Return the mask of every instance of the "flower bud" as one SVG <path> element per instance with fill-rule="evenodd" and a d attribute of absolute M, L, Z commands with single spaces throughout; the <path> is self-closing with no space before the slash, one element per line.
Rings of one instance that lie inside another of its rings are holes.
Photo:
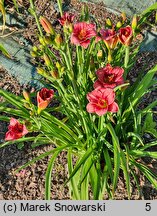
<path fill-rule="evenodd" d="M 39 46 L 39 48 L 41 51 L 46 47 L 41 44 Z"/>
<path fill-rule="evenodd" d="M 60 76 L 59 75 L 57 71 L 53 70 L 51 71 L 50 72 L 51 76 L 56 79 Z"/>
<path fill-rule="evenodd" d="M 116 25 L 117 30 L 118 29 L 121 28 L 122 24 L 119 20 Z"/>
<path fill-rule="evenodd" d="M 125 22 L 126 20 L 126 13 L 124 12 L 121 13 L 122 21 Z"/>
<path fill-rule="evenodd" d="M 45 17 L 43 17 L 41 16 L 39 20 L 46 33 L 53 35 L 55 34 L 55 32 L 52 26 L 52 25 L 49 20 Z"/>
<path fill-rule="evenodd" d="M 35 46 L 33 46 L 32 49 L 35 53 L 36 52 L 38 51 L 38 48 Z"/>
<path fill-rule="evenodd" d="M 135 31 L 135 30 L 137 26 L 137 17 L 136 13 L 133 17 L 131 26 L 134 31 Z"/>
<path fill-rule="evenodd" d="M 24 107 L 28 109 L 30 109 L 30 105 L 28 103 L 24 103 Z"/>
<path fill-rule="evenodd" d="M 34 51 L 30 51 L 30 55 L 34 58 L 37 57 L 37 53 Z"/>
<path fill-rule="evenodd" d="M 61 66 L 59 62 L 56 62 L 56 66 L 59 71 L 61 68 Z"/>
<path fill-rule="evenodd" d="M 108 63 L 111 63 L 112 61 L 112 57 L 110 51 L 108 54 Z"/>
<path fill-rule="evenodd" d="M 23 90 L 23 96 L 27 102 L 30 102 L 30 97 L 29 93 L 25 90 Z"/>
<path fill-rule="evenodd" d="M 58 48 L 59 47 L 60 47 L 63 41 L 63 40 L 60 34 L 57 34 L 55 38 L 55 42 Z"/>
<path fill-rule="evenodd" d="M 47 45 L 51 45 L 53 42 L 51 37 L 49 36 L 45 36 L 44 39 L 45 44 Z"/>
<path fill-rule="evenodd" d="M 106 24 L 108 27 L 112 27 L 112 23 L 110 18 L 107 18 L 106 20 Z"/>
<path fill-rule="evenodd" d="M 43 68 L 39 68 L 38 66 L 37 71 L 37 73 L 41 75 L 47 74 L 46 73 L 46 72 Z"/>
<path fill-rule="evenodd" d="M 98 50 L 97 56 L 98 58 L 102 58 L 103 54 L 103 51 L 102 50 Z"/>
<path fill-rule="evenodd" d="M 61 67 L 60 74 L 61 72 L 61 76 L 64 72 L 65 70 L 65 67 Z"/>
<path fill-rule="evenodd" d="M 39 41 L 41 45 L 45 46 L 46 45 L 45 41 L 43 37 L 39 37 Z"/>
<path fill-rule="evenodd" d="M 44 52 L 43 58 L 45 62 L 45 64 L 48 68 L 49 67 L 51 66 L 51 62 L 50 57 L 46 54 Z"/>

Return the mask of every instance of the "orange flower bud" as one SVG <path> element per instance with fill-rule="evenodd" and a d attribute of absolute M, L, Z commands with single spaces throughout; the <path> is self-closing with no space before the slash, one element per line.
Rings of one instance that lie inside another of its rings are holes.
<path fill-rule="evenodd" d="M 30 97 L 29 93 L 25 90 L 23 90 L 23 96 L 27 102 L 30 102 Z"/>
<path fill-rule="evenodd" d="M 124 12 L 121 13 L 122 21 L 125 22 L 126 20 L 126 13 Z"/>
<path fill-rule="evenodd" d="M 55 42 L 58 47 L 60 47 L 63 41 L 63 40 L 60 34 L 57 34 L 55 38 Z"/>
<path fill-rule="evenodd" d="M 52 26 L 52 25 L 49 20 L 45 17 L 43 17 L 41 16 L 39 20 L 46 33 L 53 35 L 55 34 L 55 32 Z"/>
<path fill-rule="evenodd" d="M 59 75 L 57 71 L 53 70 L 51 71 L 50 72 L 51 76 L 56 79 L 60 76 Z"/>

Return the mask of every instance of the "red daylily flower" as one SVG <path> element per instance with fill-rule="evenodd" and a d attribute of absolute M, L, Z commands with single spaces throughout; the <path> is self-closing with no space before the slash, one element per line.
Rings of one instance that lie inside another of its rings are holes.
<path fill-rule="evenodd" d="M 118 104 L 114 101 L 115 99 L 115 92 L 110 88 L 103 88 L 99 87 L 97 88 L 91 92 L 87 94 L 87 98 L 89 102 L 86 108 L 89 113 L 95 113 L 100 116 L 101 116 L 108 112 L 117 112 L 119 108 L 118 109 Z"/>
<path fill-rule="evenodd" d="M 100 87 L 105 88 L 113 88 L 124 83 L 123 76 L 122 78 L 124 71 L 124 69 L 120 67 L 116 66 L 118 67 L 113 67 L 109 64 L 107 64 L 106 67 L 98 69 L 96 73 L 98 78 L 98 80 L 96 80 L 94 84 L 94 88 Z"/>
<path fill-rule="evenodd" d="M 39 113 L 47 107 L 51 101 L 54 95 L 54 91 L 52 90 L 50 90 L 46 88 L 42 88 L 40 91 L 40 92 L 37 93 L 37 97 L 38 109 L 38 113 Z"/>
<path fill-rule="evenodd" d="M 20 123 L 19 121 L 14 118 L 11 118 L 10 121 L 10 125 L 8 127 L 8 131 L 5 136 L 5 141 L 15 140 L 20 138 L 27 134 L 28 132 L 28 131 L 25 125 Z"/>
<path fill-rule="evenodd" d="M 79 22 L 81 23 L 76 23 L 74 26 L 72 35 L 71 36 L 71 43 L 76 44 L 74 45 L 79 45 L 85 48 L 87 48 L 90 43 L 90 39 L 93 37 L 97 35 L 96 32 L 95 28 L 96 28 L 94 24 L 89 24 L 85 22 Z"/>
<path fill-rule="evenodd" d="M 131 44 L 133 36 L 133 31 L 131 27 L 129 26 L 122 28 L 119 29 L 119 40 L 123 45 L 128 46 Z"/>
<path fill-rule="evenodd" d="M 58 20 L 62 26 L 67 26 L 73 23 L 73 22 L 75 15 L 74 15 L 70 13 L 65 12 L 62 17 L 58 19 Z"/>
<path fill-rule="evenodd" d="M 100 35 L 101 33 L 102 38 L 104 41 L 107 47 L 108 48 L 110 49 L 114 49 L 116 46 L 118 42 L 118 37 L 115 31 L 111 29 L 106 29 L 108 30 L 100 30 Z"/>

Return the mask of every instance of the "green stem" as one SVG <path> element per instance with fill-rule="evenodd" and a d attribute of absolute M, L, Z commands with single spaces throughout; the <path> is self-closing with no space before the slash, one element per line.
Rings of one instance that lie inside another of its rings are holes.
<path fill-rule="evenodd" d="M 59 6 L 59 10 L 61 17 L 63 15 L 62 6 L 62 0 L 57 0 L 58 8 Z"/>
<path fill-rule="evenodd" d="M 104 117 L 103 114 L 100 118 L 99 116 L 98 128 L 99 134 L 101 132 L 103 128 Z"/>
<path fill-rule="evenodd" d="M 130 47 L 128 46 L 126 46 L 125 49 L 125 53 L 124 64 L 125 70 L 124 79 L 125 79 L 127 75 L 127 71 L 129 59 L 129 51 Z"/>
<path fill-rule="evenodd" d="M 30 6 L 31 12 L 34 17 L 36 21 L 37 25 L 40 35 L 41 36 L 43 36 L 42 30 L 40 24 L 36 11 L 36 8 L 35 8 L 33 0 L 29 0 L 30 4 Z"/>

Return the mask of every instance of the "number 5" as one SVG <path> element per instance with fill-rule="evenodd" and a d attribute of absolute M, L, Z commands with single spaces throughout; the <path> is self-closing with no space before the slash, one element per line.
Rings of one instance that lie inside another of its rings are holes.
<path fill-rule="evenodd" d="M 150 211 L 151 209 L 151 203 L 146 203 L 145 209 L 146 211 Z"/>

